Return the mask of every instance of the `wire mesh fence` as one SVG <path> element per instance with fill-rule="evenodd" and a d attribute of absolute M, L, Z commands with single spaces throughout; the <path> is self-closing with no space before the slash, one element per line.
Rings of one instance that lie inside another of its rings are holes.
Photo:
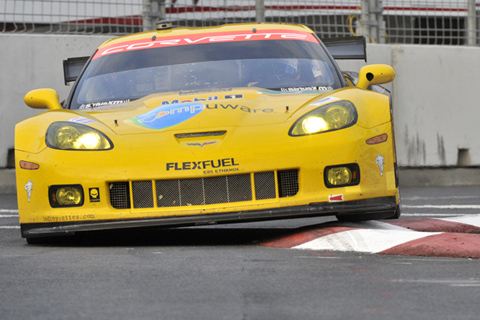
<path fill-rule="evenodd" d="M 169 19 L 177 26 L 213 26 L 228 23 L 257 22 L 274 22 L 303 24 L 309 26 L 321 37 L 336 37 L 354 35 L 365 35 L 371 42 L 452 45 L 480 45 L 480 0 L 307 0 L 119 0 L 2 0 L 0 4 L 0 32 L 102 34 L 121 35 L 155 28 L 155 21 Z"/>

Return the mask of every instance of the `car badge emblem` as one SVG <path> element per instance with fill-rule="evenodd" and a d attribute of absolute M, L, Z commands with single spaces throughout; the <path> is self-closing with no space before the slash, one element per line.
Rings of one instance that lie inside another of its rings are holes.
<path fill-rule="evenodd" d="M 383 175 L 385 161 L 385 158 L 379 153 L 378 154 L 375 161 L 378 166 L 379 166 L 380 174 L 382 177 Z"/>
<path fill-rule="evenodd" d="M 187 146 L 198 146 L 202 147 L 206 145 L 209 145 L 214 144 L 218 141 L 208 141 L 210 142 L 198 143 L 186 143 Z"/>
<path fill-rule="evenodd" d="M 28 203 L 29 201 L 30 203 L 33 188 L 33 184 L 30 179 L 29 179 L 27 183 L 26 183 L 24 187 L 27 192 Z"/>
<path fill-rule="evenodd" d="M 90 188 L 89 191 L 90 198 L 90 202 L 100 202 L 100 197 L 99 188 Z"/>

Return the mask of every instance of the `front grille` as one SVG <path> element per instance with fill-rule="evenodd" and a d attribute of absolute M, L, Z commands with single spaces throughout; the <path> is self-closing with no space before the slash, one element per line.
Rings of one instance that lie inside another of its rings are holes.
<path fill-rule="evenodd" d="M 113 207 L 119 209 L 131 208 L 130 199 L 130 191 L 134 209 L 161 207 L 180 207 L 204 205 L 272 199 L 279 197 L 288 197 L 296 195 L 299 189 L 298 184 L 298 170 L 273 171 L 214 177 L 185 179 L 132 181 L 131 185 L 127 182 L 115 182 L 110 184 L 110 201 Z"/>
<path fill-rule="evenodd" d="M 117 209 L 125 209 L 130 208 L 129 187 L 129 183 L 127 182 L 115 182 L 117 183 L 112 183 L 109 185 L 110 197 L 110 201 L 112 206 Z"/>
<path fill-rule="evenodd" d="M 299 190 L 298 177 L 298 170 L 285 170 L 283 171 L 278 171 L 278 175 L 279 195 L 281 197 L 289 197 L 293 196 L 297 194 Z"/>
<path fill-rule="evenodd" d="M 133 200 L 134 208 L 149 208 L 153 207 L 152 181 L 132 181 L 132 188 Z"/>
<path fill-rule="evenodd" d="M 255 192 L 256 198 L 258 200 L 271 199 L 276 197 L 275 178 L 274 172 L 263 172 L 259 173 L 254 173 Z"/>

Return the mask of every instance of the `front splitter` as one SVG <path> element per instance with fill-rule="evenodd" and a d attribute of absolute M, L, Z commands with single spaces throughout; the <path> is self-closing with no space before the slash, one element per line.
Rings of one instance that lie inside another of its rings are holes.
<path fill-rule="evenodd" d="M 270 209 L 209 214 L 186 216 L 178 216 L 155 218 L 89 221 L 52 223 L 34 223 L 20 224 L 22 237 L 27 238 L 47 237 L 52 236 L 73 235 L 77 232 L 105 230 L 134 228 L 151 227 L 174 227 L 247 222 L 284 219 L 302 218 L 304 217 L 336 215 L 340 217 L 345 216 L 351 217 L 354 216 L 361 220 L 363 215 L 367 221 L 372 214 L 375 219 L 385 219 L 394 217 L 397 209 L 396 197 L 384 197 L 371 199 L 332 203 L 321 202 L 303 206 L 298 206 Z"/>

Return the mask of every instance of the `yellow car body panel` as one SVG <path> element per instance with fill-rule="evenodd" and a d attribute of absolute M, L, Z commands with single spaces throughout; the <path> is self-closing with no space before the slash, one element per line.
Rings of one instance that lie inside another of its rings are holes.
<path fill-rule="evenodd" d="M 387 217 L 395 214 L 399 204 L 394 141 L 389 96 L 361 88 L 345 86 L 336 90 L 295 92 L 280 92 L 258 87 L 239 87 L 178 91 L 151 94 L 136 100 L 88 109 L 53 109 L 21 122 L 16 125 L 15 147 L 18 205 L 22 235 L 27 238 L 72 233 L 79 231 L 143 226 L 188 225 L 334 214 L 338 216 L 355 214 L 355 208 L 364 213 L 388 212 Z M 303 115 L 337 101 L 347 101 L 354 104 L 358 116 L 353 124 L 339 130 L 296 136 L 290 135 L 290 130 Z M 46 133 L 54 122 L 81 124 L 97 130 L 109 138 L 113 148 L 106 150 L 60 150 L 47 145 Z M 194 29 L 175 29 L 128 36 L 105 42 L 98 48 L 126 47 L 123 43 L 156 37 L 212 33 L 223 31 L 268 30 L 274 29 L 310 33 L 309 28 L 286 25 L 253 24 Z M 326 167 L 353 164 L 359 167 L 358 183 L 338 187 L 326 186 Z M 82 205 L 61 207 L 52 205 L 51 187 L 78 184 L 83 193 Z M 165 115 L 192 113 L 186 121 L 158 128 L 149 125 Z M 381 199 L 372 210 L 368 205 L 372 199 Z M 38 170 L 25 166 L 24 162 L 38 164 Z M 184 188 L 180 195 L 173 196 L 169 191 Z M 380 141 L 368 139 L 386 137 Z"/>

